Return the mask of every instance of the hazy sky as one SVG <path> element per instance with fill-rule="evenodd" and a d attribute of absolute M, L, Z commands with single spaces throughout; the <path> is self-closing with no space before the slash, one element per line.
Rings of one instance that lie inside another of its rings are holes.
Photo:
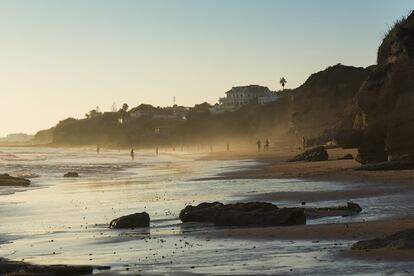
<path fill-rule="evenodd" d="M 414 7 L 413 0 L 312 0 L 295 1 L 237 0 L 189 0 L 107 1 L 103 0 L 31 1 L 10 0 L 0 2 L 0 92 L 2 104 L 0 111 L 0 136 L 14 132 L 33 133 L 40 129 L 49 127 L 67 117 L 81 118 L 89 110 L 99 105 L 102 110 L 109 110 L 115 101 L 119 107 L 125 102 L 131 106 L 146 103 L 163 106 L 171 104 L 174 95 L 178 104 L 191 106 L 204 101 L 213 103 L 234 85 L 260 84 L 279 90 L 278 80 L 282 75 L 288 79 L 287 87 L 293 88 L 303 83 L 309 75 L 339 62 L 347 65 L 366 66 L 375 63 L 376 51 L 384 32 L 396 19 Z"/>

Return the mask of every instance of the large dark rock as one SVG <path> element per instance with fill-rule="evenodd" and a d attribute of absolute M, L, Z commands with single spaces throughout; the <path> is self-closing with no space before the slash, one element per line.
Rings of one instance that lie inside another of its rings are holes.
<path fill-rule="evenodd" d="M 414 154 L 414 60 L 414 11 L 408 17 L 397 22 L 385 37 L 378 51 L 377 64 L 375 68 L 361 87 L 357 95 L 357 100 L 364 117 L 363 132 L 362 141 L 359 150 L 362 164 L 386 161 L 389 156 L 393 157 L 405 154 Z"/>
<path fill-rule="evenodd" d="M 64 174 L 64 177 L 79 177 L 79 174 L 76 172 L 68 172 Z"/>
<path fill-rule="evenodd" d="M 306 217 L 302 208 L 279 208 L 275 205 L 268 203 L 252 202 L 250 203 L 224 204 L 217 202 L 211 203 L 202 203 L 196 206 L 186 206 L 180 213 L 179 217 L 184 222 L 207 222 L 222 226 L 273 226 L 296 225 L 306 224 Z"/>
<path fill-rule="evenodd" d="M 0 174 L 0 186 L 26 186 L 30 184 L 30 180 L 23 178 L 10 176 L 9 174 Z"/>
<path fill-rule="evenodd" d="M 405 155 L 398 156 L 393 158 L 388 161 L 384 162 L 374 163 L 365 164 L 359 167 L 355 168 L 355 170 L 377 171 L 386 170 L 399 170 L 414 169 L 414 155 L 409 154 L 405 154 Z"/>
<path fill-rule="evenodd" d="M 148 214 L 149 213 L 143 212 L 139 213 L 135 213 L 130 215 L 123 216 L 115 219 L 110 222 L 110 228 L 118 229 L 123 228 L 136 228 L 149 227 L 150 222 L 150 218 Z"/>
<path fill-rule="evenodd" d="M 359 214 L 362 210 L 362 209 L 359 205 L 359 204 L 352 202 L 348 202 L 346 206 L 329 207 L 317 208 L 305 208 L 305 214 L 308 220 L 309 219 L 315 219 L 324 217 L 341 216 L 345 217 L 347 216 L 351 216 Z"/>
<path fill-rule="evenodd" d="M 20 261 L 13 261 L 2 258 L 0 258 L 0 275 L 45 275 L 49 276 L 56 275 L 89 275 L 93 273 L 94 266 L 84 265 L 86 266 L 74 265 L 37 265 L 24 262 Z M 110 267 L 95 267 L 98 269 L 110 269 Z"/>
<path fill-rule="evenodd" d="M 324 146 L 319 146 L 306 151 L 301 154 L 295 156 L 294 158 L 287 160 L 288 162 L 305 161 L 324 161 L 328 160 L 328 153 L 325 149 Z"/>
<path fill-rule="evenodd" d="M 366 250 L 386 248 L 395 249 L 414 249 L 414 229 L 409 229 L 407 230 L 401 231 L 391 235 L 382 238 L 378 238 L 369 240 L 365 240 L 357 242 L 352 245 L 352 250 Z"/>

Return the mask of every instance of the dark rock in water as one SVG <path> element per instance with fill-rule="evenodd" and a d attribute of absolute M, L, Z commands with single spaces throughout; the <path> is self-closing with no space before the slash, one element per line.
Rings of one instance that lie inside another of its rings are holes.
<path fill-rule="evenodd" d="M 30 184 L 30 180 L 23 178 L 16 177 L 10 176 L 11 175 L 4 173 L 6 174 L 0 174 L 0 186 L 26 186 Z"/>
<path fill-rule="evenodd" d="M 272 226 L 295 225 L 299 225 L 306 224 L 306 218 L 302 208 L 279 208 L 275 205 L 268 203 L 253 202 L 249 203 L 223 204 L 219 202 L 215 202 L 211 203 L 202 203 L 196 206 L 186 206 L 180 213 L 179 217 L 184 222 L 209 222 L 221 226 Z"/>
<path fill-rule="evenodd" d="M 110 228 L 118 229 L 123 228 L 134 228 L 149 227 L 150 222 L 150 218 L 148 214 L 149 213 L 143 212 L 139 213 L 135 213 L 130 215 L 123 216 L 113 220 L 110 223 Z"/>
<path fill-rule="evenodd" d="M 307 219 L 315 219 L 324 217 L 335 216 L 352 216 L 357 214 L 361 212 L 362 208 L 356 203 L 352 202 L 348 202 L 346 206 L 331 207 L 317 208 L 305 208 L 305 214 Z"/>
<path fill-rule="evenodd" d="M 65 174 L 64 173 L 64 177 L 79 177 L 79 174 L 76 172 L 69 172 Z"/>
<path fill-rule="evenodd" d="M 92 274 L 94 267 L 85 265 L 86 266 L 74 265 L 37 265 L 19 261 L 13 261 L 2 258 L 0 258 L 0 274 L 3 275 L 75 275 L 88 275 Z M 102 267 L 95 267 L 98 269 L 102 269 Z M 110 269 L 110 267 L 104 267 L 105 269 Z"/>
<path fill-rule="evenodd" d="M 408 16 L 400 20 L 393 26 L 385 37 L 378 50 L 377 64 L 372 72 L 367 79 L 362 85 L 357 95 L 357 103 L 363 113 L 364 123 L 362 127 L 363 133 L 362 141 L 359 150 L 363 164 L 385 162 L 389 156 L 398 156 L 406 154 L 414 154 L 414 60 L 414 11 Z"/>
<path fill-rule="evenodd" d="M 414 155 L 406 154 L 405 155 L 399 156 L 385 162 L 373 163 L 365 164 L 359 167 L 355 168 L 355 170 L 377 171 L 386 170 L 399 170 L 414 169 Z"/>
<path fill-rule="evenodd" d="M 354 159 L 352 154 L 347 154 L 342 157 L 337 158 L 337 160 L 350 160 Z"/>
<path fill-rule="evenodd" d="M 295 156 L 294 158 L 287 160 L 288 162 L 305 161 L 324 161 L 328 160 L 328 152 L 326 151 L 324 146 L 319 146 L 306 151 L 301 154 Z"/>
<path fill-rule="evenodd" d="M 362 250 L 379 249 L 383 248 L 398 249 L 414 249 L 414 229 L 407 229 L 409 230 L 404 230 L 391 235 L 387 236 L 383 238 L 378 238 L 369 240 L 365 240 L 357 242 L 352 245 L 352 250 Z"/>

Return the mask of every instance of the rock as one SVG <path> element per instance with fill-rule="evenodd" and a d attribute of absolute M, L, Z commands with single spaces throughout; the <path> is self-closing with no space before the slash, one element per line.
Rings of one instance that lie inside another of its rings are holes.
<path fill-rule="evenodd" d="M 373 163 L 365 164 L 359 167 L 355 168 L 355 170 L 377 171 L 392 170 L 399 170 L 414 169 L 414 155 L 406 154 L 404 155 L 395 157 L 385 162 Z"/>
<path fill-rule="evenodd" d="M 362 85 L 357 95 L 357 103 L 364 115 L 364 119 L 362 140 L 359 150 L 363 164 L 385 162 L 389 156 L 395 156 L 407 154 L 414 154 L 414 111 L 413 107 L 414 103 L 414 52 L 414 11 L 408 16 L 400 20 L 393 26 L 385 37 L 378 50 L 377 64 L 366 80 Z"/>
<path fill-rule="evenodd" d="M 26 186 L 30 184 L 30 180 L 23 178 L 10 176 L 10 175 L 6 173 L 4 174 L 0 174 L 0 186 Z"/>
<path fill-rule="evenodd" d="M 382 238 L 378 238 L 369 240 L 365 240 L 354 243 L 351 248 L 353 250 L 366 250 L 386 248 L 395 249 L 414 249 L 414 229 L 407 229 L 409 230 L 404 230 L 388 236 Z"/>
<path fill-rule="evenodd" d="M 79 174 L 76 172 L 69 172 L 65 174 L 64 173 L 64 177 L 79 177 Z"/>
<path fill-rule="evenodd" d="M 347 154 L 342 157 L 337 158 L 337 160 L 353 160 L 354 159 L 352 154 Z"/>
<path fill-rule="evenodd" d="M 180 213 L 179 217 L 184 222 L 206 222 L 213 223 L 220 226 L 271 226 L 294 225 L 299 225 L 306 224 L 306 218 L 302 208 L 279 208 L 275 205 L 268 203 L 253 202 L 249 203 L 223 204 L 219 202 L 214 202 L 212 203 L 202 203 L 196 206 L 186 206 Z"/>
<path fill-rule="evenodd" d="M 325 149 L 324 146 L 319 146 L 306 151 L 301 154 L 295 156 L 294 158 L 287 160 L 288 162 L 305 161 L 324 161 L 328 160 L 328 153 Z"/>
<path fill-rule="evenodd" d="M 343 148 L 354 148 L 358 147 L 361 143 L 362 135 L 362 131 L 357 129 L 351 129 L 347 128 L 349 129 L 340 129 L 335 133 L 334 138 L 334 139 L 339 146 Z"/>
<path fill-rule="evenodd" d="M 93 273 L 93 268 L 102 269 L 110 269 L 110 267 L 96 267 L 85 265 L 86 266 L 76 265 L 37 265 L 19 261 L 13 261 L 5 259 L 0 257 L 0 274 L 3 275 L 89 275 Z"/>
<path fill-rule="evenodd" d="M 110 222 L 110 228 L 116 229 L 127 228 L 136 228 L 149 227 L 150 223 L 150 218 L 147 212 L 142 212 L 140 213 L 136 213 L 129 215 L 123 216 L 115 219 Z"/>
<path fill-rule="evenodd" d="M 317 208 L 305 208 L 305 214 L 307 219 L 314 219 L 331 216 L 352 216 L 357 214 L 361 212 L 362 208 L 356 203 L 352 202 L 348 202 L 346 206 L 331 207 Z"/>

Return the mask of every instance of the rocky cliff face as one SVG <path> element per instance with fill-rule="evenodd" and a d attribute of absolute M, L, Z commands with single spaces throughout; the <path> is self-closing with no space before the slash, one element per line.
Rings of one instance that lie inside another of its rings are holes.
<path fill-rule="evenodd" d="M 401 20 L 391 29 L 384 39 L 378 51 L 377 65 L 367 79 L 362 85 L 357 95 L 357 101 L 363 115 L 363 122 L 362 126 L 363 132 L 362 140 L 359 149 L 362 163 L 380 162 L 403 154 L 414 154 L 414 12 L 407 17 Z"/>
<path fill-rule="evenodd" d="M 309 142 L 309 144 L 320 144 L 332 140 L 337 130 L 345 118 L 349 117 L 352 121 L 358 111 L 355 108 L 354 99 L 361 85 L 366 79 L 371 71 L 371 68 L 365 68 L 349 66 L 338 64 L 310 76 L 303 85 L 292 91 L 292 101 L 291 105 L 292 113 L 292 128 L 301 138 L 302 134 Z M 350 122 L 351 126 L 348 128 L 352 128 L 352 122 Z"/>

